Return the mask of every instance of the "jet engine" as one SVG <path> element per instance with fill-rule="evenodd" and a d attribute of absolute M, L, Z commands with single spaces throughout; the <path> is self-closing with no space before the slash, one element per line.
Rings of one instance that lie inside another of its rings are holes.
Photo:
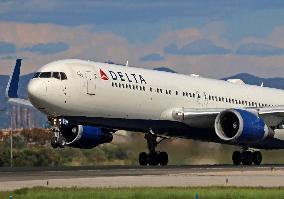
<path fill-rule="evenodd" d="M 215 131 L 219 138 L 225 141 L 232 142 L 236 142 L 244 144 L 256 143 L 268 137 L 273 137 L 274 131 L 268 127 L 262 119 L 255 113 L 244 110 L 238 109 L 230 109 L 220 112 L 215 120 Z"/>
<path fill-rule="evenodd" d="M 78 148 L 90 149 L 100 145 L 98 144 L 109 143 L 112 141 L 113 137 L 112 133 L 107 129 L 90 126 L 77 125 L 69 124 L 68 121 L 64 120 L 63 121 L 60 127 L 61 134 L 64 139 L 65 143 L 65 146 L 68 146 Z"/>

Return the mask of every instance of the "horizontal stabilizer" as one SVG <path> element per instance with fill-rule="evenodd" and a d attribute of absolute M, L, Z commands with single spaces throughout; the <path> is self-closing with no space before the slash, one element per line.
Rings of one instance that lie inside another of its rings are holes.
<path fill-rule="evenodd" d="M 35 107 L 31 104 L 29 100 L 17 98 L 9 98 L 8 101 L 10 104 L 18 105 L 28 108 L 33 108 Z"/>

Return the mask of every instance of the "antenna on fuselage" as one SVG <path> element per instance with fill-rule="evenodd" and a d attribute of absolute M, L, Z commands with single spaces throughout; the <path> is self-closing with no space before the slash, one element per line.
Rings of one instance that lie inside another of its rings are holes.
<path fill-rule="evenodd" d="M 128 67 L 129 65 L 129 61 L 127 59 L 125 66 Z"/>

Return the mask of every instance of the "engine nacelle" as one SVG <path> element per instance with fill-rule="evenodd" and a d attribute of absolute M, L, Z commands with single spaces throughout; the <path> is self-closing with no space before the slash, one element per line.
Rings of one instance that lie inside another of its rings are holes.
<path fill-rule="evenodd" d="M 113 137 L 112 132 L 111 134 L 109 130 L 103 128 L 99 128 L 91 126 L 76 125 L 68 124 L 68 122 L 63 122 L 61 125 L 60 131 L 66 142 L 65 145 L 68 146 L 77 148 L 81 148 L 90 149 L 100 145 L 98 144 L 109 143 L 112 141 Z"/>
<path fill-rule="evenodd" d="M 245 110 L 237 109 L 229 109 L 219 113 L 215 120 L 215 131 L 219 138 L 225 141 L 232 142 L 238 142 L 244 144 L 256 143 L 268 137 L 273 137 L 274 131 L 267 126 L 261 118 L 259 118 L 257 114 Z"/>

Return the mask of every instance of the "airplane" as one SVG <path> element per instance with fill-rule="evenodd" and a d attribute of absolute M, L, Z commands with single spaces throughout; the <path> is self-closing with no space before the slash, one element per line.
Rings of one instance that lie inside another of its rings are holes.
<path fill-rule="evenodd" d="M 284 108 L 283 104 L 284 90 L 244 84 L 240 81 L 228 81 L 205 78 L 197 75 L 186 75 L 152 70 L 120 65 L 73 59 L 67 59 L 48 63 L 38 70 L 28 84 L 28 100 L 18 98 L 17 92 L 21 63 L 18 59 L 6 90 L 6 95 L 11 103 L 16 103 L 34 107 L 46 115 L 51 123 L 54 134 L 51 140 L 52 147 L 62 147 L 93 148 L 101 144 L 111 142 L 114 134 L 117 130 L 124 130 L 144 133 L 147 144 L 148 152 L 140 152 L 138 160 L 140 165 L 168 165 L 168 153 L 156 151 L 157 146 L 162 140 L 170 138 L 182 138 L 237 146 L 240 149 L 233 152 L 232 159 L 234 165 L 260 165 L 262 161 L 262 155 L 259 149 L 284 149 L 283 121 L 284 117 Z"/>

